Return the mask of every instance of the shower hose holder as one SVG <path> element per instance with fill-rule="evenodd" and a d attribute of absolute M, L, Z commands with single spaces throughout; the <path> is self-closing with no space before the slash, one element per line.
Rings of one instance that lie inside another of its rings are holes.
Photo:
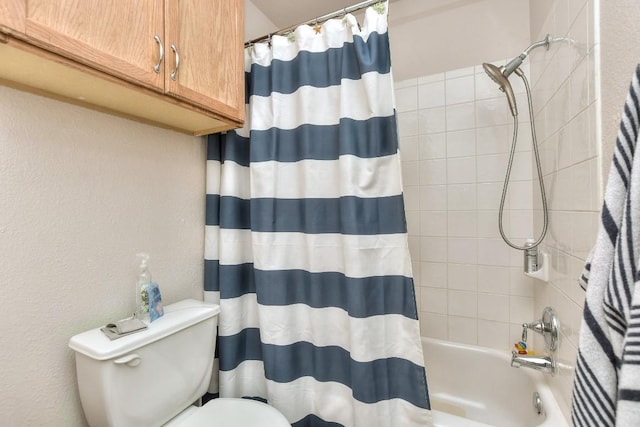
<path fill-rule="evenodd" d="M 527 241 L 525 244 L 526 249 L 524 251 L 524 274 L 529 277 L 545 282 L 549 282 L 549 271 L 550 263 L 548 254 L 540 250 L 535 246 L 533 246 L 533 241 Z"/>

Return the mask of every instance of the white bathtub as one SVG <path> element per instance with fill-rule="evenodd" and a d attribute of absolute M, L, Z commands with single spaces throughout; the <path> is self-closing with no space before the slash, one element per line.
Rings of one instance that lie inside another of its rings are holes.
<path fill-rule="evenodd" d="M 510 368 L 510 354 L 481 347 L 460 344 L 423 337 L 423 346 L 433 418 L 435 427 L 535 427 L 563 427 L 568 425 L 551 391 L 545 382 L 544 374 L 527 368 Z M 542 402 L 543 410 L 542 415 L 537 415 L 533 406 L 533 393 L 538 392 Z"/>

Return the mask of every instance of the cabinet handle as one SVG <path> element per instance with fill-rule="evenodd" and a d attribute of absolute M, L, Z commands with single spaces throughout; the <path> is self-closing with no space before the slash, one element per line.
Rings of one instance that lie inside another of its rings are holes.
<path fill-rule="evenodd" d="M 171 48 L 173 51 L 175 55 L 175 67 L 173 71 L 170 75 L 170 78 L 175 81 L 177 76 L 178 71 L 180 64 L 180 59 L 179 54 L 175 45 L 176 44 L 171 44 Z"/>
<path fill-rule="evenodd" d="M 153 68 L 156 73 L 160 73 L 160 66 L 164 58 L 164 49 L 162 41 L 160 37 L 161 36 L 155 35 L 154 38 L 158 45 L 159 51 L 159 55 L 158 62 L 155 64 Z"/>

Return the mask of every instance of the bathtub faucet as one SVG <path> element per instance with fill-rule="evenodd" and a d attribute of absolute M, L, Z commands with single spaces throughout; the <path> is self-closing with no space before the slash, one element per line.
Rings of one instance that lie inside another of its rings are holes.
<path fill-rule="evenodd" d="M 545 307 L 541 319 L 537 321 L 523 324 L 522 341 L 526 343 L 527 339 L 527 331 L 532 330 L 542 335 L 544 339 L 546 349 L 552 353 L 557 350 L 559 323 L 554 310 L 550 307 Z M 539 356 L 523 354 L 513 351 L 511 361 L 511 366 L 516 368 L 525 367 L 555 375 L 556 371 L 556 363 L 553 356 Z"/>
<path fill-rule="evenodd" d="M 552 376 L 555 375 L 556 369 L 556 362 L 552 357 L 546 356 L 520 355 L 516 351 L 512 351 L 511 366 L 517 368 L 521 367 L 525 367 L 551 374 Z"/>

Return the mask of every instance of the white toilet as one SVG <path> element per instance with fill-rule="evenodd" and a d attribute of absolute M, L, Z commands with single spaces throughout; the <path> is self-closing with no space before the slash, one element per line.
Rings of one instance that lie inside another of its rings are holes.
<path fill-rule="evenodd" d="M 98 328 L 77 335 L 71 338 L 69 345 L 75 352 L 78 387 L 84 413 L 90 426 L 191 426 L 234 427 L 291 427 L 285 417 L 274 408 L 264 403 L 246 399 L 215 399 L 200 407 L 192 406 L 207 390 L 212 370 L 216 335 L 217 317 L 220 307 L 194 300 L 185 300 L 165 307 L 165 315 L 151 324 L 148 329 L 111 341 Z"/>

